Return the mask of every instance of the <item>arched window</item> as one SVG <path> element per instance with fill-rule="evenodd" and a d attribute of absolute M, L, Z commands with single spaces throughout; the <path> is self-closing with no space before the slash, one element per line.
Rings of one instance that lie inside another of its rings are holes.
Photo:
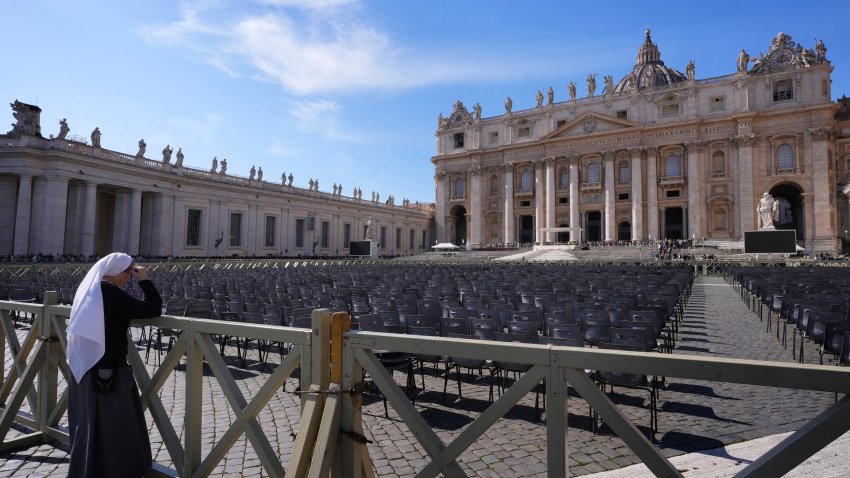
<path fill-rule="evenodd" d="M 456 178 L 454 184 L 454 191 L 453 197 L 458 198 L 463 198 L 464 196 L 464 180 L 461 178 Z"/>
<path fill-rule="evenodd" d="M 675 177 L 682 176 L 682 171 L 680 159 L 678 155 L 674 154 L 671 154 L 666 157 L 665 164 L 665 177 Z"/>
<path fill-rule="evenodd" d="M 558 188 L 561 189 L 568 189 L 570 180 L 569 177 L 569 172 L 566 170 L 561 170 L 559 175 L 559 179 Z"/>
<path fill-rule="evenodd" d="M 725 157 L 724 152 L 720 151 L 715 151 L 712 156 L 712 160 L 711 164 L 713 177 L 724 177 L 726 172 Z"/>
<path fill-rule="evenodd" d="M 627 184 L 630 180 L 630 174 L 629 165 L 627 161 L 621 161 L 618 165 L 618 182 L 621 184 Z"/>
<path fill-rule="evenodd" d="M 793 170 L 795 167 L 794 148 L 789 144 L 780 144 L 776 150 L 776 159 L 777 169 L 781 171 L 786 170 Z"/>
<path fill-rule="evenodd" d="M 589 164 L 588 163 L 586 171 L 587 173 L 587 178 L 586 183 L 597 183 L 601 182 L 600 175 L 600 166 L 599 162 L 593 162 Z"/>
<path fill-rule="evenodd" d="M 520 180 L 520 190 L 527 191 L 532 190 L 532 182 L 533 180 L 532 175 L 532 171 L 527 170 L 522 172 Z"/>
<path fill-rule="evenodd" d="M 494 174 L 490 177 L 489 182 L 489 192 L 492 193 L 497 193 L 499 192 L 498 181 L 498 176 Z"/>

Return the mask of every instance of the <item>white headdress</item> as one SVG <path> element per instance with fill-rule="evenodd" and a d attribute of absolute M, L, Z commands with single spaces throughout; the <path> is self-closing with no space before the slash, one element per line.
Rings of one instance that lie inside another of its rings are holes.
<path fill-rule="evenodd" d="M 101 281 L 103 277 L 116 275 L 126 270 L 132 264 L 133 260 L 129 255 L 122 253 L 111 253 L 95 263 L 85 276 L 75 294 L 67 334 L 67 360 L 75 379 L 79 383 L 86 372 L 99 361 L 105 352 L 105 333 L 103 297 L 101 287 Z"/>

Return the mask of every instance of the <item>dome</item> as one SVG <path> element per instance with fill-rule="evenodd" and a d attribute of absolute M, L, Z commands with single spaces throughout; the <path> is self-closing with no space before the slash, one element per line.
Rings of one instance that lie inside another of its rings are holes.
<path fill-rule="evenodd" d="M 614 93 L 628 92 L 634 89 L 642 89 L 650 87 L 664 86 L 685 81 L 687 77 L 682 73 L 665 65 L 660 58 L 660 53 L 656 44 L 652 42 L 649 29 L 647 29 L 645 41 L 638 51 L 637 62 L 632 71 L 620 80 L 614 88 Z"/>

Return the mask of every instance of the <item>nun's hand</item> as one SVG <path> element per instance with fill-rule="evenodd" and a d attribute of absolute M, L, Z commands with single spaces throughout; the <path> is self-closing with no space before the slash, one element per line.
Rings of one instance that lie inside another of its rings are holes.
<path fill-rule="evenodd" d="M 147 280 L 147 272 L 146 268 L 140 266 L 136 266 L 133 270 L 133 275 L 136 279 L 138 281 L 142 281 Z"/>

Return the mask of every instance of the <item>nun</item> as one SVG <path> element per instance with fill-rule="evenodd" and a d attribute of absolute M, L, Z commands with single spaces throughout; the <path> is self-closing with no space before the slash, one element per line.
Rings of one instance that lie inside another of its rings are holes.
<path fill-rule="evenodd" d="M 69 477 L 143 477 L 152 462 L 151 448 L 137 386 L 131 369 L 126 360 L 128 341 L 127 334 L 131 320 L 156 317 L 161 314 L 162 300 L 144 268 L 134 265 L 132 258 L 124 253 L 112 253 L 95 263 L 88 272 L 75 293 L 67 334 L 67 360 L 73 376 L 69 382 L 69 402 L 68 413 L 71 445 Z M 144 295 L 143 301 L 132 297 L 124 289 L 131 278 L 137 281 Z"/>

